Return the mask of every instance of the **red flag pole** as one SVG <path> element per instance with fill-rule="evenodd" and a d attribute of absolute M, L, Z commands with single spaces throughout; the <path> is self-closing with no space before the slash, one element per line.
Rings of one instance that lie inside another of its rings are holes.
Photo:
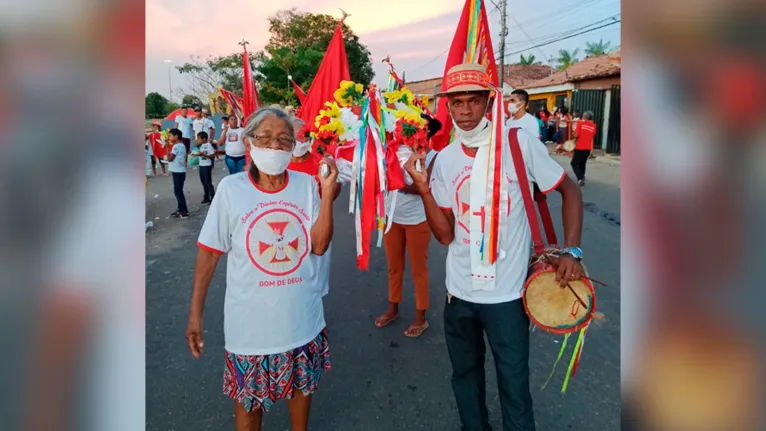
<path fill-rule="evenodd" d="M 499 87 L 496 66 L 484 1 L 480 0 L 466 0 L 449 52 L 444 71 L 442 89 L 447 87 L 445 80 L 449 70 L 454 66 L 469 61 L 484 65 L 495 87 Z M 436 116 L 442 125 L 442 129 L 431 138 L 431 145 L 434 150 L 439 151 L 449 144 L 452 132 L 452 122 L 447 109 L 447 98 L 442 97 L 438 101 Z M 480 3 L 479 15 L 471 19 L 471 15 L 475 8 L 476 2 Z M 473 42 L 468 40 L 469 33 L 478 35 Z M 473 53 L 474 58 L 468 58 L 469 51 Z M 468 27 L 473 23 L 473 28 Z"/>
<path fill-rule="evenodd" d="M 244 71 L 243 78 L 243 104 L 242 108 L 243 112 L 242 127 L 245 124 L 248 118 L 257 108 L 259 104 L 257 92 L 253 79 L 250 62 L 246 47 L 246 45 L 250 43 L 244 40 L 238 44 L 243 46 L 243 67 Z M 245 166 L 249 167 L 251 160 L 248 150 L 245 154 L 246 162 Z"/>
<path fill-rule="evenodd" d="M 344 12 L 343 18 L 339 20 L 333 36 L 315 77 L 304 99 L 298 116 L 307 123 L 312 125 L 319 112 L 324 106 L 325 102 L 334 100 L 334 93 L 341 81 L 350 80 L 350 75 L 342 30 L 343 21 L 349 15 Z"/>

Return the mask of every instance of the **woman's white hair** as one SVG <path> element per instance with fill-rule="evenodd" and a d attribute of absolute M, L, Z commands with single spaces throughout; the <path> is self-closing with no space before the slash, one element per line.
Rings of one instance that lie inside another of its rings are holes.
<path fill-rule="evenodd" d="M 254 137 L 255 131 L 266 118 L 273 115 L 280 119 L 284 120 L 287 123 L 290 136 L 295 139 L 296 130 L 292 118 L 286 112 L 279 108 L 263 107 L 259 109 L 248 118 L 247 122 L 244 126 L 244 135 L 250 137 Z"/>

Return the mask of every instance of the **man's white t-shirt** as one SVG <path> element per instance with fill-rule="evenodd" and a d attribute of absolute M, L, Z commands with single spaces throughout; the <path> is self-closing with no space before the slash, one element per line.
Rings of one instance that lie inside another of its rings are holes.
<path fill-rule="evenodd" d="M 269 192 L 259 189 L 246 171 L 230 175 L 221 180 L 199 236 L 198 245 L 203 248 L 227 255 L 227 275 L 224 312 L 225 349 L 232 353 L 244 355 L 261 355 L 283 353 L 304 345 L 314 339 L 325 326 L 322 299 L 322 287 L 318 280 L 316 260 L 311 257 L 310 231 L 319 216 L 320 202 L 315 180 L 308 175 L 288 170 L 285 188 L 276 192 Z"/>
<path fill-rule="evenodd" d="M 500 243 L 498 247 L 506 252 L 505 258 L 497 261 L 496 287 L 494 291 L 473 291 L 471 277 L 470 234 L 469 229 L 471 217 L 481 217 L 481 214 L 470 215 L 471 172 L 474 160 L 459 141 L 454 141 L 440 152 L 434 164 L 431 181 L 432 194 L 440 207 L 451 210 L 455 216 L 454 239 L 449 246 L 446 264 L 446 288 L 451 295 L 468 302 L 489 304 L 506 302 L 519 299 L 526 279 L 531 249 L 531 233 L 512 159 L 505 160 L 504 167 L 509 183 L 509 208 L 501 208 Z M 532 194 L 532 182 L 536 182 L 545 194 L 556 188 L 566 175 L 564 169 L 550 157 L 545 146 L 534 136 L 519 128 L 518 137 Z M 507 131 L 502 144 L 509 145 Z"/>
<path fill-rule="evenodd" d="M 196 117 L 192 122 L 193 137 L 197 138 L 197 136 L 200 132 L 204 131 L 209 134 L 209 128 L 205 127 L 207 126 L 207 119 L 203 118 L 197 119 Z"/>
<path fill-rule="evenodd" d="M 206 131 L 209 135 L 209 139 L 212 140 L 214 139 L 215 129 L 215 125 L 213 121 L 209 118 L 204 118 L 204 126 L 203 130 Z"/>
<path fill-rule="evenodd" d="M 540 134 L 540 129 L 539 124 L 536 118 L 532 114 L 527 113 L 519 119 L 517 121 L 513 116 L 505 123 L 506 129 L 520 128 L 528 132 L 537 138 Z"/>
<path fill-rule="evenodd" d="M 240 128 L 234 129 L 229 129 L 226 134 L 225 149 L 226 155 L 233 157 L 241 157 L 245 155 L 245 147 L 243 141 L 244 128 Z"/>
<path fill-rule="evenodd" d="M 169 172 L 184 173 L 188 170 L 186 168 L 187 162 L 187 155 L 186 146 L 182 143 L 176 143 L 172 148 L 171 153 L 175 155 L 174 159 L 168 163 L 168 168 Z"/>
<path fill-rule="evenodd" d="M 184 117 L 178 114 L 174 121 L 178 124 L 178 128 L 182 133 L 182 137 L 192 139 L 192 123 L 193 119 L 189 117 Z"/>
<path fill-rule="evenodd" d="M 199 146 L 199 153 L 207 155 L 211 155 L 211 156 L 215 154 L 215 150 L 211 143 L 205 143 Z M 212 166 L 213 162 L 211 159 L 203 158 L 205 157 L 200 157 L 199 162 L 199 166 Z"/>
<path fill-rule="evenodd" d="M 393 215 L 393 222 L 402 225 L 416 225 L 426 221 L 425 211 L 422 199 L 419 195 L 408 194 L 399 190 L 396 200 L 396 204 Z"/>

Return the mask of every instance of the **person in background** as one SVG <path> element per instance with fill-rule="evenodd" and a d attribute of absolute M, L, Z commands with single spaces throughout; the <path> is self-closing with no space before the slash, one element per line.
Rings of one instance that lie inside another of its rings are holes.
<path fill-rule="evenodd" d="M 571 118 L 568 113 L 568 108 L 562 106 L 559 110 L 556 121 L 556 132 L 554 135 L 554 140 L 556 143 L 555 151 L 559 154 L 563 152 L 563 145 L 569 138 L 570 134 L 569 134 L 571 122 Z"/>
<path fill-rule="evenodd" d="M 552 112 L 548 117 L 548 123 L 547 121 L 548 128 L 547 133 L 548 141 L 555 142 L 555 136 L 556 126 L 558 119 L 559 115 L 557 107 L 554 107 Z"/>
<path fill-rule="evenodd" d="M 208 132 L 209 138 L 209 142 L 215 150 L 215 155 L 214 160 L 218 160 L 218 156 L 217 151 L 218 150 L 215 138 L 215 124 L 211 118 L 210 114 L 208 109 L 204 108 L 202 110 L 203 117 L 206 119 L 204 131 Z"/>
<path fill-rule="evenodd" d="M 214 138 L 215 134 L 215 125 L 211 117 L 208 109 L 204 108 L 202 110 L 203 117 L 206 119 L 205 127 L 204 131 L 209 132 L 209 139 L 211 142 Z"/>
<path fill-rule="evenodd" d="M 559 110 L 559 115 L 557 119 L 556 130 L 557 135 L 555 135 L 557 144 L 562 144 L 569 139 L 569 130 L 570 126 L 571 118 L 566 107 L 561 107 Z"/>
<path fill-rule="evenodd" d="M 525 110 L 528 103 L 529 97 L 527 92 L 523 90 L 514 90 L 511 94 L 510 98 L 509 109 L 511 117 L 505 124 L 507 129 L 516 128 L 521 128 L 536 137 L 540 135 L 540 132 L 537 120 Z"/>
<path fill-rule="evenodd" d="M 544 122 L 542 118 L 542 113 L 539 111 L 535 113 L 535 117 L 538 123 L 539 131 L 538 138 L 541 142 L 545 142 L 543 138 L 543 134 L 546 127 Z"/>
<path fill-rule="evenodd" d="M 425 212 L 419 191 L 413 183 L 398 191 L 390 229 L 383 238 L 388 268 L 388 309 L 373 321 L 376 327 L 383 328 L 399 318 L 399 306 L 402 301 L 403 284 L 405 265 L 405 254 L 409 255 L 411 275 L 414 283 L 415 301 L 415 315 L 412 322 L 404 333 L 406 337 L 415 338 L 421 336 L 430 325 L 426 318 L 426 313 L 430 306 L 429 292 L 428 249 L 431 237 L 431 232 L 426 221 Z M 441 122 L 425 114 L 420 114 L 428 123 L 427 140 L 441 129 Z M 425 169 L 429 170 L 437 152 L 428 149 L 429 156 L 424 162 Z"/>
<path fill-rule="evenodd" d="M 201 132 L 205 131 L 212 140 L 215 131 L 213 122 L 209 119 L 205 117 L 202 109 L 198 107 L 195 110 L 195 117 L 192 122 L 192 128 L 195 139 L 199 134 Z"/>
<path fill-rule="evenodd" d="M 205 131 L 197 133 L 196 143 L 199 149 L 197 154 L 200 158 L 199 165 L 199 174 L 204 193 L 204 197 L 201 204 L 209 204 L 214 197 L 215 191 L 212 181 L 212 171 L 214 166 L 215 150 L 209 140 L 209 136 Z"/>
<path fill-rule="evenodd" d="M 597 131 L 597 127 L 593 121 L 593 113 L 590 111 L 586 111 L 583 116 L 583 119 L 577 122 L 577 125 L 574 131 L 574 137 L 576 144 L 573 156 L 571 162 L 571 166 L 580 186 L 584 186 L 585 182 L 585 177 L 586 165 L 594 146 L 594 138 Z"/>
<path fill-rule="evenodd" d="M 225 163 L 231 175 L 244 171 L 245 161 L 245 146 L 243 142 L 243 137 L 244 129 L 240 127 L 236 116 L 232 115 L 229 119 L 229 123 L 224 128 L 218 143 L 224 146 L 225 154 Z"/>
<path fill-rule="evenodd" d="M 156 170 L 154 166 L 154 157 L 151 151 L 151 147 L 150 143 L 148 139 L 146 139 L 145 144 L 146 169 L 146 177 L 147 183 L 149 177 L 153 175 L 156 176 Z"/>
<path fill-rule="evenodd" d="M 182 132 L 175 128 L 170 130 L 169 135 L 169 142 L 171 146 L 171 152 L 165 156 L 168 162 L 168 169 L 171 173 L 173 178 L 174 192 L 177 202 L 177 210 L 171 214 L 171 217 L 176 217 L 180 219 L 188 218 L 189 214 L 187 204 L 183 189 L 186 177 L 187 167 L 187 153 L 186 146 L 182 142 Z"/>
<path fill-rule="evenodd" d="M 191 139 L 193 135 L 192 126 L 193 119 L 189 117 L 187 113 L 188 109 L 189 109 L 187 105 L 183 105 L 180 114 L 176 115 L 174 128 L 181 131 L 182 135 L 181 142 L 186 146 L 187 155 L 190 150 L 191 144 Z"/>
<path fill-rule="evenodd" d="M 160 132 L 161 128 L 161 123 L 155 120 L 152 124 L 152 131 L 147 136 L 151 148 L 152 158 L 152 170 L 155 176 L 157 175 L 156 164 L 159 163 L 163 176 L 167 176 L 166 166 L 162 162 L 164 159 L 167 152 L 165 146 L 166 144 Z"/>
<path fill-rule="evenodd" d="M 542 105 L 540 111 L 540 117 L 543 122 L 543 125 L 541 131 L 542 136 L 541 140 L 543 143 L 547 143 L 549 138 L 548 127 L 548 122 L 551 115 L 548 109 L 546 104 Z"/>
<path fill-rule="evenodd" d="M 210 139 L 213 145 L 216 150 L 216 160 L 219 160 L 219 154 L 224 152 L 222 145 L 219 145 L 219 140 Z M 230 117 L 228 116 L 221 116 L 221 138 L 225 135 L 223 132 L 225 128 L 229 125 Z"/>
<path fill-rule="evenodd" d="M 231 175 L 222 179 L 200 232 L 192 298 L 186 333 L 187 343 L 192 355 L 199 360 L 204 348 L 203 312 L 210 284 L 221 256 L 227 254 L 224 324 L 225 359 L 223 393 L 233 400 L 235 429 L 239 431 L 261 430 L 263 416 L 277 400 L 286 400 L 293 431 L 308 431 L 311 402 L 324 372 L 332 367 L 322 299 L 322 287 L 313 261 L 308 255 L 323 256 L 333 237 L 333 193 L 336 187 L 338 171 L 331 159 L 324 159 L 330 173 L 320 179 L 321 197 L 312 176 L 287 170 L 295 144 L 295 132 L 289 116 L 279 109 L 261 108 L 250 116 L 244 129 L 246 146 L 253 159 L 248 171 Z"/>
<path fill-rule="evenodd" d="M 579 120 L 580 121 L 581 120 L 579 111 L 573 111 L 573 113 L 571 121 L 569 128 L 570 132 L 570 137 L 576 128 Z"/>

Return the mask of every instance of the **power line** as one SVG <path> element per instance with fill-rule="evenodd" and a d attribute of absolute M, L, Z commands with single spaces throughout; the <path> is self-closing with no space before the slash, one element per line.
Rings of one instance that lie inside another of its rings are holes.
<path fill-rule="evenodd" d="M 614 19 L 620 16 L 619 14 L 603 19 L 594 22 L 584 26 L 552 34 L 549 34 L 542 36 L 535 37 L 527 41 L 519 41 L 506 44 L 508 45 L 522 45 L 527 42 L 534 44 L 562 37 L 568 36 L 579 31 L 587 29 L 594 26 Z"/>
<path fill-rule="evenodd" d="M 530 50 L 540 47 L 549 45 L 557 42 L 575 37 L 580 35 L 589 33 L 599 29 L 603 28 L 620 23 L 621 20 L 614 17 L 615 21 L 582 31 L 562 37 L 552 40 L 530 47 L 517 51 L 509 53 L 505 55 L 506 57 L 512 55 L 523 53 Z"/>

